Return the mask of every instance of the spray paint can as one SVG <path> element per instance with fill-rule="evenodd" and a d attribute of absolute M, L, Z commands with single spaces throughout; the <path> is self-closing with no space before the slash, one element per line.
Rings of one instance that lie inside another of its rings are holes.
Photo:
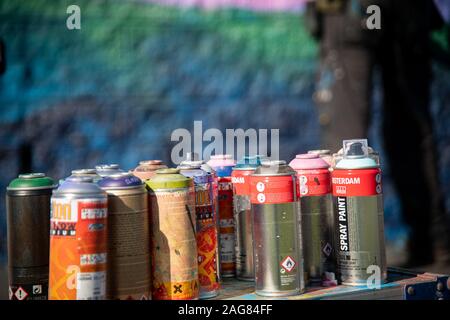
<path fill-rule="evenodd" d="M 346 285 L 366 285 L 368 279 L 372 274 L 372 268 L 378 268 L 381 283 L 385 282 L 387 275 L 384 235 L 383 205 L 381 183 L 381 171 L 375 160 L 369 156 L 366 138 L 360 140 L 344 140 L 343 157 L 337 164 L 332 174 L 332 190 L 334 198 L 337 240 L 338 269 L 342 283 Z"/>
<path fill-rule="evenodd" d="M 301 222 L 304 260 L 304 267 L 306 283 L 312 285 L 323 284 L 327 286 L 338 285 L 335 274 L 336 270 L 336 259 L 334 249 L 334 220 L 331 190 L 331 178 L 329 168 L 329 164 L 317 154 L 309 153 L 307 154 L 300 154 L 288 164 L 297 172 L 297 180 L 300 199 Z"/>
<path fill-rule="evenodd" d="M 107 239 L 107 195 L 93 181 L 91 177 L 68 177 L 53 193 L 51 200 L 50 239 L 49 300 L 102 300 L 106 298 Z"/>
<path fill-rule="evenodd" d="M 95 166 L 96 173 L 101 177 L 105 177 L 110 175 L 122 172 L 124 172 L 119 166 L 118 164 L 103 164 Z"/>
<path fill-rule="evenodd" d="M 285 161 L 279 160 L 273 161 L 263 161 L 250 178 L 251 203 L 253 220 L 254 260 L 255 268 L 255 293 L 264 296 L 284 296 L 300 294 L 304 290 L 303 269 L 303 261 L 300 237 L 301 233 L 299 226 L 300 219 L 299 208 L 297 199 L 295 170 L 286 165 Z"/>
<path fill-rule="evenodd" d="M 42 173 L 23 174 L 9 183 L 6 193 L 7 219 L 8 261 L 9 287 L 9 300 L 47 300 L 48 296 L 49 250 L 49 227 L 50 201 L 52 190 L 56 187 L 54 181 Z"/>
<path fill-rule="evenodd" d="M 221 277 L 226 278 L 234 277 L 236 272 L 235 243 L 235 225 L 233 209 L 233 186 L 231 180 L 232 169 L 235 165 L 235 161 L 233 160 L 231 155 L 215 155 L 206 163 L 215 170 L 218 178 L 218 207 L 219 229 L 219 239 L 220 273 Z"/>
<path fill-rule="evenodd" d="M 147 300 L 151 298 L 150 293 L 150 247 L 147 190 L 140 179 L 131 174 L 123 172 L 105 177 L 97 183 L 108 195 L 108 236 L 109 240 L 108 253 L 107 299 Z"/>
<path fill-rule="evenodd" d="M 142 180 L 143 181 L 145 181 L 149 179 L 154 176 L 156 170 L 167 168 L 167 167 L 163 162 L 162 160 L 146 160 L 144 161 L 140 161 L 139 164 L 131 173 Z"/>
<path fill-rule="evenodd" d="M 71 175 L 74 176 L 85 176 L 90 177 L 92 178 L 94 183 L 98 182 L 101 178 L 97 173 L 95 169 L 75 169 L 77 170 L 72 170 Z"/>
<path fill-rule="evenodd" d="M 149 193 L 151 206 L 150 210 L 151 228 L 152 281 L 152 296 L 154 300 L 189 300 L 198 299 L 199 293 L 196 232 L 195 221 L 195 196 L 193 180 L 180 174 L 178 169 L 159 169 L 153 177 L 146 182 Z"/>
<path fill-rule="evenodd" d="M 198 263 L 198 272 L 200 289 L 199 298 L 204 299 L 215 297 L 219 294 L 219 283 L 217 265 L 218 244 L 217 237 L 217 224 L 213 199 L 213 186 L 212 188 L 213 179 L 211 174 L 201 169 L 202 161 L 185 161 L 179 167 L 181 174 L 185 176 L 193 179 L 195 188 L 195 201 L 197 241 Z"/>
<path fill-rule="evenodd" d="M 237 279 L 247 281 L 254 281 L 253 243 L 252 229 L 252 221 L 250 195 L 250 175 L 253 174 L 261 162 L 259 157 L 252 157 L 246 156 L 237 163 L 232 172 L 233 196 L 233 202 L 235 226 L 235 234 L 236 244 L 235 248 L 236 264 L 236 275 Z"/>

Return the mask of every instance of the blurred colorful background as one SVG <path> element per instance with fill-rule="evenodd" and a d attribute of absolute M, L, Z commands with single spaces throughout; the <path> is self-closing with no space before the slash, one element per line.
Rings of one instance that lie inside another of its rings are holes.
<path fill-rule="evenodd" d="M 203 129 L 250 128 L 280 129 L 280 158 L 290 160 L 298 153 L 319 147 L 319 127 L 312 97 L 315 85 L 318 46 L 304 28 L 303 1 L 217 0 L 152 1 L 54 0 L 10 0 L 0 2 L 0 37 L 6 45 L 7 70 L 0 80 L 0 260 L 6 260 L 5 190 L 8 183 L 22 171 L 44 172 L 57 179 L 67 176 L 72 169 L 90 167 L 100 163 L 118 163 L 125 169 L 133 168 L 142 159 L 162 159 L 170 164 L 170 152 L 175 143 L 170 141 L 170 133 L 179 127 L 193 130 L 193 120 L 203 120 Z M 431 104 L 439 146 L 440 179 L 445 190 L 447 209 L 450 206 L 450 69 L 435 61 Z M 386 235 L 389 247 L 388 258 L 392 263 L 403 246 L 408 232 L 401 220 L 399 203 L 390 180 L 389 163 L 383 161 Z M 373 96 L 375 112 L 369 137 L 370 144 L 384 156 L 380 136 L 381 93 L 375 78 L 376 89 Z M 75 4 L 81 8 L 81 30 L 67 30 L 67 6 Z M 447 46 L 441 33 L 432 38 L 443 46 Z"/>

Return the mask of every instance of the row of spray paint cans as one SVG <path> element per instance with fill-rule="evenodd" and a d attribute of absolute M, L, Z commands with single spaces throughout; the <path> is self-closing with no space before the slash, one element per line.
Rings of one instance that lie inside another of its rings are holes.
<path fill-rule="evenodd" d="M 99 166 L 94 170 L 76 170 L 56 187 L 51 179 L 41 174 L 22 175 L 11 182 L 7 192 L 10 299 L 47 299 L 69 299 L 184 299 L 211 298 L 218 295 L 221 278 L 234 277 L 240 280 L 255 281 L 255 293 L 265 296 L 281 296 L 301 294 L 308 285 L 365 285 L 368 278 L 367 267 L 379 266 L 381 282 L 386 279 L 380 163 L 378 155 L 368 146 L 366 140 L 346 140 L 337 155 L 325 150 L 312 151 L 297 156 L 288 164 L 280 160 L 274 161 L 259 156 L 245 157 L 236 163 L 230 155 L 215 155 L 206 163 L 192 153 L 175 169 L 169 169 L 159 161 L 145 161 L 131 172 L 123 172 L 116 165 Z"/>

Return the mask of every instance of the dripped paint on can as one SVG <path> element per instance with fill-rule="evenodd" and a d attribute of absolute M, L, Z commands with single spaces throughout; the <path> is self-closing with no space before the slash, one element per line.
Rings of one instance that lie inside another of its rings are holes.
<path fill-rule="evenodd" d="M 134 175 L 139 178 L 143 181 L 145 181 L 149 179 L 154 176 L 154 175 L 157 170 L 167 168 L 167 167 L 163 162 L 162 160 L 146 160 L 144 161 L 140 161 L 138 166 L 133 170 L 130 172 Z"/>
<path fill-rule="evenodd" d="M 328 286 L 337 285 L 336 275 L 334 241 L 334 220 L 331 191 L 331 178 L 329 168 L 329 164 L 317 154 L 310 153 L 306 154 L 300 154 L 288 164 L 297 172 L 297 191 L 299 189 L 301 218 L 302 239 L 303 243 L 305 279 L 308 284 L 322 284 Z"/>
<path fill-rule="evenodd" d="M 157 300 L 187 300 L 198 299 L 199 293 L 196 230 L 195 221 L 195 196 L 193 180 L 180 174 L 178 169 L 159 169 L 155 175 L 146 182 L 151 200 L 150 216 L 151 222 L 152 283 L 152 299 Z"/>
<path fill-rule="evenodd" d="M 235 165 L 235 161 L 233 160 L 231 155 L 215 155 L 206 163 L 215 170 L 218 178 L 218 208 L 219 230 L 219 247 L 220 275 L 225 278 L 230 277 L 234 277 L 236 272 L 235 243 L 236 243 L 235 234 L 235 223 L 233 211 L 233 186 L 231 182 L 231 177 L 232 169 Z"/>
<path fill-rule="evenodd" d="M 108 255 L 107 299 L 147 300 L 151 298 L 150 291 L 150 245 L 147 190 L 140 179 L 131 174 L 123 172 L 105 177 L 97 183 L 108 195 L 108 236 L 109 240 Z"/>
<path fill-rule="evenodd" d="M 91 177 L 68 177 L 53 193 L 51 200 L 50 251 L 49 294 L 49 300 L 102 300 L 106 298 L 107 256 L 107 194 L 95 185 Z"/>
<path fill-rule="evenodd" d="M 264 296 L 286 296 L 299 294 L 304 291 L 303 268 L 303 261 L 300 237 L 301 236 L 299 207 L 297 199 L 295 170 L 286 165 L 286 161 L 279 160 L 275 161 L 263 161 L 250 178 L 251 203 L 253 220 L 254 258 L 255 270 L 255 293 Z"/>
<path fill-rule="evenodd" d="M 9 285 L 9 300 L 47 300 L 48 296 L 49 263 L 50 201 L 52 191 L 56 186 L 53 180 L 42 173 L 33 173 L 29 174 L 22 174 L 11 182 L 7 188 L 6 204 L 7 208 L 8 267 Z"/>
<path fill-rule="evenodd" d="M 217 223 L 213 199 L 213 180 L 212 175 L 201 168 L 202 161 L 185 161 L 179 167 L 181 174 L 185 176 L 193 179 L 195 187 L 195 201 L 197 240 L 198 262 L 198 271 L 200 290 L 199 299 L 205 299 L 214 297 L 219 294 L 219 282 L 217 266 L 218 242 L 217 237 L 218 233 L 217 228 Z"/>
<path fill-rule="evenodd" d="M 336 242 L 338 269 L 342 284 L 359 286 L 366 285 L 369 278 L 372 274 L 368 268 L 374 266 L 379 268 L 380 283 L 386 282 L 387 272 L 385 251 L 383 205 L 381 181 L 381 171 L 377 162 L 369 153 L 366 139 L 361 140 L 344 140 L 344 145 L 342 158 L 337 164 L 332 174 L 332 190 L 334 201 Z"/>

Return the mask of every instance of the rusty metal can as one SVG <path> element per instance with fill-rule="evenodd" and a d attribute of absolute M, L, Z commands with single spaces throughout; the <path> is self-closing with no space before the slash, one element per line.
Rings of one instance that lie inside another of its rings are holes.
<path fill-rule="evenodd" d="M 152 284 L 152 299 L 157 300 L 189 300 L 198 299 L 199 294 L 196 231 L 195 220 L 195 196 L 193 180 L 180 174 L 178 169 L 160 169 L 146 183 L 151 201 L 150 215 L 151 223 Z"/>
<path fill-rule="evenodd" d="M 195 201 L 197 241 L 198 261 L 198 272 L 200 289 L 199 298 L 206 299 L 214 297 L 219 294 L 219 279 L 217 267 L 218 239 L 217 220 L 214 206 L 213 195 L 213 180 L 212 175 L 201 168 L 203 161 L 184 161 L 179 167 L 181 174 L 185 176 L 193 179 L 195 187 Z"/>
<path fill-rule="evenodd" d="M 146 300 L 151 298 L 150 291 L 150 246 L 147 190 L 140 179 L 131 174 L 123 172 L 105 177 L 97 183 L 108 195 L 108 262 L 107 295 L 108 299 Z"/>
<path fill-rule="evenodd" d="M 167 167 L 163 162 L 162 160 L 143 160 L 145 161 L 140 161 L 138 166 L 133 170 L 130 172 L 134 175 L 139 178 L 143 181 L 145 181 L 149 179 L 154 176 L 156 170 L 167 168 Z"/>
<path fill-rule="evenodd" d="M 337 261 L 339 274 L 343 285 L 367 285 L 368 280 L 373 278 L 372 274 L 378 275 L 379 284 L 385 282 L 387 277 L 387 272 L 385 251 L 383 207 L 381 180 L 381 171 L 377 162 L 369 152 L 366 138 L 357 140 L 344 140 L 342 159 L 338 162 L 332 174 L 332 191 L 334 199 Z"/>
<path fill-rule="evenodd" d="M 93 181 L 91 177 L 68 177 L 53 193 L 51 200 L 50 239 L 49 300 L 102 300 L 106 298 L 107 256 L 107 195 Z"/>
<path fill-rule="evenodd" d="M 8 267 L 9 281 L 9 300 L 47 300 L 48 296 L 49 250 L 49 230 L 50 200 L 52 191 L 56 186 L 53 180 L 42 173 L 31 173 L 29 174 L 22 174 L 11 182 L 7 188 L 6 204 L 7 208 Z"/>
<path fill-rule="evenodd" d="M 329 168 L 329 164 L 317 154 L 309 153 L 307 154 L 300 154 L 288 164 L 297 172 L 297 179 L 300 198 L 301 223 L 304 258 L 304 263 L 305 279 L 308 285 L 321 285 L 330 286 L 337 285 L 335 271 L 334 228 L 334 220 L 331 191 L 331 180 Z"/>
<path fill-rule="evenodd" d="M 296 172 L 287 165 L 285 161 L 279 160 L 263 161 L 250 178 L 250 187 L 253 222 L 254 257 L 255 271 L 255 293 L 264 296 L 283 296 L 296 295 L 302 293 L 304 289 L 303 270 L 303 254 L 301 244 L 300 216 L 296 188 Z"/>

